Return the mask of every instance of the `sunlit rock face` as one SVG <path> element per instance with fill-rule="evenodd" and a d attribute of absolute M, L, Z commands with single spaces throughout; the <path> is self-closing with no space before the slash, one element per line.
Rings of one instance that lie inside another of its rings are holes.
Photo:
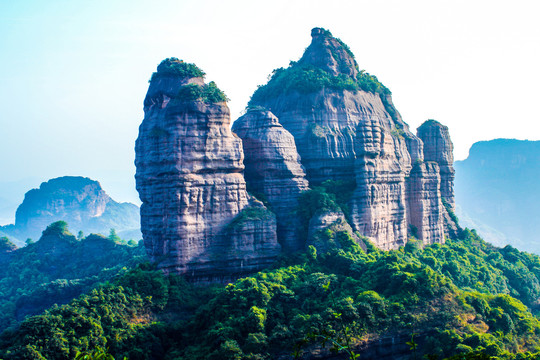
<path fill-rule="evenodd" d="M 424 160 L 436 162 L 439 165 L 441 177 L 441 195 L 446 202 L 453 208 L 455 207 L 454 188 L 454 183 L 455 171 L 453 167 L 454 158 L 453 157 L 453 145 L 450 138 L 448 127 L 445 126 L 434 120 L 428 120 L 421 125 L 417 130 L 417 136 L 424 142 Z"/>
<path fill-rule="evenodd" d="M 227 281 L 242 274 L 259 270 L 271 263 L 281 249 L 277 242 L 275 216 L 265 208 L 263 204 L 248 195 L 244 175 L 242 141 L 230 131 L 230 111 L 215 84 L 204 84 L 202 71 L 176 59 L 167 59 L 162 63 L 153 77 L 144 104 L 145 116 L 139 130 L 139 136 L 136 142 L 136 183 L 142 203 L 141 210 L 141 226 L 145 245 L 150 258 L 167 272 L 182 274 L 196 281 L 202 282 Z"/>
<path fill-rule="evenodd" d="M 454 160 L 453 155 L 453 145 L 450 138 L 448 127 L 445 126 L 434 120 L 426 120 L 417 130 L 417 136 L 424 142 L 424 157 L 426 161 L 432 161 L 438 164 L 440 171 L 441 186 L 440 184 L 441 199 L 445 205 L 443 211 L 443 217 L 445 236 L 451 238 L 457 238 L 461 230 L 459 226 L 451 215 L 455 209 L 454 183 L 455 173 L 453 165 Z"/>
<path fill-rule="evenodd" d="M 136 145 L 137 187 L 142 201 L 141 214 L 142 230 L 149 255 L 163 270 L 185 275 L 199 282 L 225 281 L 268 266 L 281 251 L 290 252 L 304 249 L 308 240 L 325 249 L 333 240 L 317 236 L 324 226 L 334 226 L 359 244 L 364 235 L 381 249 L 393 249 L 405 244 L 410 236 L 415 236 L 427 244 L 443 242 L 457 227 L 452 228 L 453 188 L 452 147 L 446 127 L 428 120 L 414 136 L 393 105 L 390 91 L 373 76 L 360 69 L 348 47 L 324 29 L 316 28 L 312 30 L 312 42 L 300 60 L 283 69 L 276 69 L 267 84 L 259 87 L 250 100 L 245 114 L 236 121 L 231 132 L 229 111 L 223 94 L 213 83 L 205 84 L 203 72 L 193 65 L 174 59 L 164 60 L 152 77 L 144 105 L 145 117 L 141 125 Z M 301 224 L 298 215 L 303 192 L 321 185 L 342 189 L 341 210 L 324 217 L 321 212 L 307 224 Z"/>
<path fill-rule="evenodd" d="M 406 243 L 413 222 L 421 225 L 419 234 L 424 234 L 426 242 L 444 242 L 444 236 L 440 215 L 427 215 L 428 209 L 441 206 L 439 194 L 419 194 L 420 188 L 428 192 L 438 186 L 433 166 L 413 174 L 411 181 L 411 170 L 415 161 L 424 161 L 423 142 L 411 132 L 392 103 L 390 92 L 375 78 L 360 70 L 349 48 L 324 29 L 316 28 L 312 30 L 312 42 L 300 60 L 286 69 L 276 69 L 268 84 L 255 91 L 249 106 L 266 109 L 276 115 L 280 124 L 293 135 L 310 185 L 315 186 L 327 180 L 356 182 L 356 189 L 349 203 L 351 224 L 355 230 L 368 237 L 381 249 L 393 249 Z M 420 206 L 419 196 L 432 197 L 432 205 Z M 323 83 L 325 75 L 329 80 L 323 86 L 317 86 L 312 83 Z M 408 199 L 413 199 L 410 194 L 414 194 L 415 204 L 409 207 Z M 430 180 L 420 186 L 422 176 L 427 176 Z M 310 84 L 296 79 L 311 79 L 315 80 Z M 281 91 L 274 90 L 280 82 L 284 84 Z M 435 212 L 443 213 L 438 207 Z M 287 76 L 292 80 L 282 80 Z"/>
<path fill-rule="evenodd" d="M 277 219 L 277 234 L 284 251 L 290 252 L 304 249 L 304 244 L 298 230 L 299 219 L 297 215 L 298 199 L 301 192 L 308 190 L 308 182 L 305 178 L 305 171 L 300 161 L 293 136 L 281 125 L 276 117 L 270 111 L 250 111 L 234 122 L 232 129 L 242 140 L 244 152 L 245 178 L 249 188 L 255 195 L 259 195 L 269 204 Z"/>

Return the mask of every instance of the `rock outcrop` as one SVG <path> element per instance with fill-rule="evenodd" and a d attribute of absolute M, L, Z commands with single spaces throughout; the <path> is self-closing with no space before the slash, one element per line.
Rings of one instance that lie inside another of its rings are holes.
<path fill-rule="evenodd" d="M 324 253 L 333 248 L 342 248 L 346 246 L 346 241 L 351 241 L 357 243 L 361 248 L 365 250 L 367 249 L 365 244 L 354 232 L 354 231 L 347 221 L 345 215 L 342 211 L 319 211 L 310 219 L 308 230 L 307 245 L 314 245 L 318 252 Z"/>
<path fill-rule="evenodd" d="M 288 252 L 303 249 L 304 245 L 297 227 L 299 221 L 296 211 L 298 204 L 298 198 L 301 192 L 308 190 L 308 183 L 305 177 L 305 171 L 301 164 L 293 136 L 281 125 L 276 117 L 270 111 L 248 111 L 245 115 L 236 120 L 231 129 L 242 139 L 244 153 L 245 177 L 248 187 L 253 194 L 262 198 L 270 205 L 277 218 L 277 235 L 284 251 Z"/>
<path fill-rule="evenodd" d="M 84 177 L 66 176 L 43 182 L 38 189 L 33 189 L 27 192 L 23 201 L 16 211 L 15 224 L 0 228 L 7 234 L 21 240 L 31 238 L 35 241 L 40 238 L 42 232 L 50 224 L 58 220 L 66 221 L 74 231 L 82 231 L 87 234 L 92 233 L 108 234 L 112 227 L 121 235 L 124 231 L 138 232 L 139 226 L 139 209 L 136 205 L 129 203 L 119 203 L 113 200 L 102 188 L 99 182 Z M 136 239 L 141 239 L 139 234 Z"/>
<path fill-rule="evenodd" d="M 414 164 L 407 183 L 407 199 L 410 230 L 409 234 L 414 236 L 419 239 L 425 244 L 430 244 L 440 242 L 444 235 L 444 209 L 441 199 L 440 184 L 441 184 L 439 167 L 436 162 L 423 162 L 419 161 Z"/>
<path fill-rule="evenodd" d="M 428 120 L 421 125 L 417 130 L 417 136 L 424 142 L 424 160 L 436 162 L 439 165 L 441 178 L 441 185 L 440 189 L 442 198 L 450 205 L 452 209 L 455 207 L 454 188 L 454 183 L 455 171 L 453 167 L 454 158 L 453 157 L 453 145 L 450 138 L 448 127 L 441 124 L 434 120 Z"/>
<path fill-rule="evenodd" d="M 444 226 L 445 236 L 451 238 L 458 238 L 461 229 L 455 218 L 454 212 L 455 208 L 454 183 L 455 171 L 453 167 L 453 145 L 450 138 L 448 127 L 445 126 L 434 120 L 426 120 L 417 130 L 417 136 L 424 142 L 424 159 L 427 161 L 432 161 L 438 164 L 440 171 L 440 192 L 444 207 L 442 214 Z"/>
<path fill-rule="evenodd" d="M 142 202 L 141 212 L 144 240 L 151 258 L 167 271 L 185 274 L 198 281 L 222 281 L 260 268 L 270 263 L 281 249 L 288 252 L 304 248 L 306 239 L 324 250 L 333 239 L 319 240 L 324 227 L 334 229 L 353 241 L 363 243 L 357 234 L 367 237 L 381 249 L 393 249 L 405 244 L 410 236 L 416 236 L 427 244 L 443 242 L 453 205 L 452 146 L 446 128 L 439 124 L 426 123 L 419 130 L 419 137 L 413 134 L 393 105 L 390 91 L 373 76 L 360 69 L 348 47 L 324 29 L 312 29 L 312 42 L 300 60 L 275 71 L 267 84 L 259 87 L 252 96 L 245 115 L 235 122 L 233 129 L 240 139 L 229 131 L 229 111 L 223 94 L 213 83 L 204 84 L 204 73 L 194 65 L 171 59 L 164 60 L 153 75 L 145 101 L 145 115 L 136 145 L 137 186 Z M 314 189 L 304 197 L 301 193 L 309 189 Z M 299 202 L 312 202 L 304 208 Z M 325 206 L 314 205 L 319 199 Z M 442 203 L 449 203 L 448 212 Z"/>
<path fill-rule="evenodd" d="M 412 166 L 415 161 L 423 161 L 422 141 L 409 131 L 392 102 L 390 92 L 373 76 L 360 70 L 349 48 L 325 30 L 317 28 L 312 30 L 312 42 L 301 59 L 288 68 L 275 71 L 268 84 L 259 88 L 252 97 L 250 106 L 264 108 L 274 113 L 283 127 L 293 135 L 311 186 L 315 186 L 329 179 L 339 181 L 355 181 L 356 189 L 349 202 L 351 224 L 355 230 L 368 237 L 380 248 L 391 249 L 406 244 L 411 215 L 406 212 L 422 208 L 417 205 L 407 205 L 407 182 L 410 178 Z M 433 231 L 441 228 L 439 216 L 428 216 L 424 213 L 411 216 L 430 222 L 426 235 L 430 233 L 428 242 L 444 242 L 444 233 Z M 418 176 L 427 175 L 428 168 L 412 177 L 418 183 L 410 188 L 419 189 Z"/>
<path fill-rule="evenodd" d="M 139 136 L 136 142 L 136 183 L 142 203 L 141 210 L 141 227 L 146 248 L 151 259 L 167 272 L 185 274 L 196 281 L 226 281 L 240 274 L 256 271 L 270 263 L 281 252 L 276 236 L 275 216 L 259 202 L 248 195 L 243 175 L 243 153 L 241 140 L 229 130 L 230 116 L 225 96 L 213 83 L 203 84 L 204 73 L 194 65 L 172 58 L 163 61 L 152 78 L 144 104 L 145 117 L 139 129 Z"/>

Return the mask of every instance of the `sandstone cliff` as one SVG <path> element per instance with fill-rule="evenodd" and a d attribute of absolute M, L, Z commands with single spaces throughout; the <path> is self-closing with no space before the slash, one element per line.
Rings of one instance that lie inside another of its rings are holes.
<path fill-rule="evenodd" d="M 305 171 L 301 164 L 293 136 L 281 125 L 276 117 L 270 111 L 251 111 L 234 122 L 232 130 L 241 138 L 245 155 L 245 178 L 249 188 L 255 195 L 259 195 L 268 202 L 277 218 L 277 235 L 284 251 L 290 252 L 302 249 L 304 245 L 301 240 L 297 225 L 299 220 L 296 211 L 298 204 L 298 196 L 303 191 L 308 190 L 308 183 L 305 177 Z"/>
<path fill-rule="evenodd" d="M 393 249 L 405 244 L 410 236 L 415 236 L 427 244 L 444 242 L 445 231 L 451 235 L 453 200 L 452 145 L 445 127 L 428 122 L 419 129 L 420 138 L 414 135 L 393 105 L 390 91 L 373 76 L 360 69 L 348 47 L 324 29 L 312 29 L 312 42 L 298 62 L 292 62 L 288 68 L 275 70 L 267 84 L 259 87 L 250 100 L 246 113 L 233 124 L 234 135 L 229 128 L 230 118 L 225 96 L 213 83 L 205 84 L 203 72 L 197 67 L 174 58 L 164 60 L 153 75 L 144 104 L 145 117 L 141 125 L 136 145 L 137 187 L 142 201 L 141 214 L 144 239 L 149 255 L 163 270 L 187 275 L 195 281 L 223 281 L 267 266 L 282 249 L 287 252 L 304 249 L 306 240 L 323 250 L 338 239 L 320 237 L 325 226 L 335 230 L 345 238 L 363 245 L 358 234 L 369 238 L 381 249 Z M 299 208 L 304 192 L 310 188 L 332 204 L 331 209 L 310 208 L 309 213 Z M 443 200 L 449 205 L 448 212 L 443 205 Z"/>
<path fill-rule="evenodd" d="M 428 120 L 421 125 L 417 130 L 417 136 L 424 142 L 424 160 L 436 162 L 439 165 L 441 178 L 441 197 L 453 208 L 455 207 L 454 190 L 454 183 L 455 171 L 453 167 L 454 158 L 453 157 L 453 145 L 450 138 L 449 132 L 447 127 L 434 120 Z"/>
<path fill-rule="evenodd" d="M 355 181 L 356 188 L 349 202 L 351 224 L 355 230 L 372 239 L 379 248 L 388 249 L 395 248 L 406 243 L 410 224 L 416 227 L 421 224 L 419 233 L 425 237 L 424 242 L 443 242 L 440 195 L 429 191 L 439 186 L 435 167 L 423 165 L 411 178 L 411 170 L 415 161 L 422 162 L 424 158 L 422 141 L 411 132 L 392 103 L 390 91 L 373 76 L 360 70 L 353 55 L 346 45 L 324 29 L 316 28 L 312 30 L 312 43 L 298 62 L 293 62 L 289 68 L 275 70 L 268 84 L 262 86 L 253 94 L 249 107 L 265 108 L 276 115 L 281 125 L 293 135 L 310 184 L 314 186 L 329 179 L 341 181 Z M 429 213 L 435 206 L 436 214 Z M 408 198 L 415 203 L 409 206 Z"/>
<path fill-rule="evenodd" d="M 213 83 L 203 84 L 204 73 L 194 65 L 172 58 L 163 61 L 152 78 L 144 104 L 145 117 L 139 129 L 139 136 L 136 142 L 136 184 L 142 201 L 141 212 L 141 226 L 145 244 L 149 255 L 164 271 L 185 274 L 199 281 L 224 281 L 243 273 L 256 271 L 270 263 L 281 250 L 276 237 L 275 216 L 260 203 L 248 195 L 242 171 L 244 171 L 242 141 L 229 130 L 230 117 L 224 94 Z"/>
<path fill-rule="evenodd" d="M 454 183 L 455 171 L 453 167 L 453 145 L 450 138 L 448 127 L 445 126 L 434 120 L 426 120 L 417 130 L 417 136 L 424 142 L 424 159 L 427 161 L 432 161 L 437 163 L 439 167 L 440 177 L 440 187 L 441 199 L 444 205 L 442 213 L 445 233 L 446 237 L 457 238 L 461 229 L 454 215 L 455 208 Z"/>
<path fill-rule="evenodd" d="M 40 238 L 42 232 L 51 223 L 61 220 L 66 221 L 75 232 L 82 231 L 87 234 L 92 233 L 99 233 L 108 234 L 112 227 L 120 234 L 125 231 L 138 233 L 139 226 L 139 210 L 136 205 L 128 203 L 119 203 L 113 200 L 102 188 L 99 182 L 84 177 L 66 176 L 43 182 L 38 189 L 33 189 L 27 192 L 23 201 L 16 211 L 15 224 L 0 228 L 9 235 L 21 240 L 31 238 L 35 241 Z M 140 238 L 140 233 L 136 238 Z M 24 244 L 19 241 L 20 245 Z"/>

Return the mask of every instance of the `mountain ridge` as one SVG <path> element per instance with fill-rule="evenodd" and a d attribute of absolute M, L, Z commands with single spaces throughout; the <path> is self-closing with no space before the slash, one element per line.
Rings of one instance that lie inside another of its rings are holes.
<path fill-rule="evenodd" d="M 119 203 L 113 200 L 102 188 L 99 182 L 84 177 L 74 176 L 64 176 L 41 183 L 40 187 L 26 192 L 23 202 L 18 206 L 15 217 L 15 223 L 0 227 L 0 230 L 21 246 L 27 238 L 39 239 L 43 230 L 53 222 L 61 220 L 68 222 L 77 231 L 82 231 L 86 233 L 103 233 L 108 234 L 112 227 L 120 233 L 127 232 L 136 235 L 139 225 L 139 210 L 136 205 L 129 203 Z"/>

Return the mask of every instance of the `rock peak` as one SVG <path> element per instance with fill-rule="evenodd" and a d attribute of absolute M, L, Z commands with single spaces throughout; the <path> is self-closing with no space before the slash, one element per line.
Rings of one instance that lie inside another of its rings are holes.
<path fill-rule="evenodd" d="M 311 65 L 322 69 L 335 76 L 343 74 L 355 79 L 358 74 L 358 66 L 351 51 L 348 46 L 339 39 L 332 36 L 331 32 L 323 28 L 313 28 L 311 31 L 312 41 L 310 45 L 306 50 L 298 64 L 307 65 Z"/>

